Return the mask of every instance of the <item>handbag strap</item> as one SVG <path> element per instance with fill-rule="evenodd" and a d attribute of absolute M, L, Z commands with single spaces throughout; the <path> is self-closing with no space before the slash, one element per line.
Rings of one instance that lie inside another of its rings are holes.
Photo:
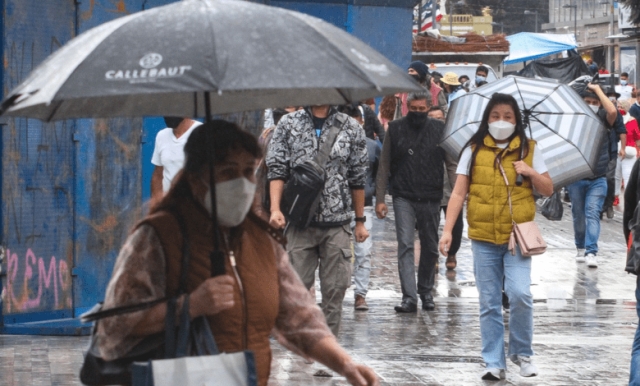
<path fill-rule="evenodd" d="M 315 157 L 315 161 L 323 170 L 325 166 L 329 159 L 331 150 L 334 145 L 338 135 L 346 123 L 347 121 L 347 116 L 341 113 L 334 114 L 334 120 L 333 124 L 330 128 L 325 142 L 323 144 L 318 150 Z M 339 125 L 337 125 L 335 121 L 338 121 Z"/>
<path fill-rule="evenodd" d="M 507 176 L 505 171 L 502 165 L 501 159 L 500 157 L 496 157 L 497 163 L 498 163 L 499 169 L 504 179 L 506 187 L 507 187 L 508 199 L 509 206 L 511 219 L 512 219 L 512 223 L 515 224 L 514 218 L 513 215 L 512 200 L 511 195 L 511 189 L 509 189 L 509 184 Z"/>

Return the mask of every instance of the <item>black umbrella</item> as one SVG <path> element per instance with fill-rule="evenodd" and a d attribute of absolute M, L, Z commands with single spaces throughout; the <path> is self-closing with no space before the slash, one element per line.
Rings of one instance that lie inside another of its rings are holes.
<path fill-rule="evenodd" d="M 66 44 L 33 71 L 24 82 L 10 92 L 0 107 L 1 115 L 37 118 L 46 121 L 72 118 L 161 115 L 206 117 L 210 121 L 211 115 L 293 105 L 341 104 L 404 91 L 420 91 L 419 86 L 400 69 L 379 53 L 353 36 L 317 18 L 284 9 L 235 0 L 188 0 L 125 16 L 91 29 Z M 210 177 L 214 242 L 212 263 L 213 275 L 224 272 L 217 222 L 213 166 Z M 213 165 L 214 154 L 210 153 L 209 163 Z"/>

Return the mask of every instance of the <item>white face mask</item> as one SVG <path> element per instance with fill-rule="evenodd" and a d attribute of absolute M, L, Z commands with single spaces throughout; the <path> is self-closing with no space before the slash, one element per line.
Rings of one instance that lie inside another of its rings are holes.
<path fill-rule="evenodd" d="M 515 124 L 505 121 L 502 120 L 489 123 L 488 128 L 490 135 L 496 140 L 505 140 L 509 138 L 513 134 L 515 130 Z"/>
<path fill-rule="evenodd" d="M 595 105 L 589 105 L 589 106 L 594 113 L 597 113 L 599 110 L 599 106 Z"/>
<path fill-rule="evenodd" d="M 223 182 L 216 183 L 216 198 L 217 218 L 220 226 L 233 227 L 240 225 L 244 220 L 252 205 L 256 189 L 256 184 L 242 177 Z M 210 214 L 212 213 L 210 188 L 204 198 L 204 206 Z"/>

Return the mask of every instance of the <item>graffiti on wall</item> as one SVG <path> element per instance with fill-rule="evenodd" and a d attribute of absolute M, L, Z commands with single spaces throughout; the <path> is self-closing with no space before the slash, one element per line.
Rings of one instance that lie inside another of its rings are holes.
<path fill-rule="evenodd" d="M 50 309 L 72 308 L 71 283 L 71 272 L 65 259 L 58 259 L 54 256 L 48 257 L 38 257 L 30 247 L 22 256 L 8 249 L 6 250 L 7 265 L 6 283 L 3 289 L 4 301 L 4 311 L 8 313 L 23 312 L 39 309 L 45 304 Z"/>

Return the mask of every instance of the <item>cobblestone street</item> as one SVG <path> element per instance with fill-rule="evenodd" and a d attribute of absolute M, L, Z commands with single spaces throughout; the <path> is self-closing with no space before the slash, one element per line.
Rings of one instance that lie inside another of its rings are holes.
<path fill-rule="evenodd" d="M 563 222 L 549 222 L 538 215 L 537 220 L 549 245 L 548 253 L 533 258 L 534 330 L 535 359 L 541 374 L 533 378 L 520 378 L 515 365 L 508 363 L 507 380 L 492 384 L 545 385 L 623 385 L 628 381 L 631 342 L 638 322 L 635 310 L 635 277 L 624 272 L 625 251 L 620 212 L 611 220 L 603 220 L 600 241 L 599 267 L 593 270 L 575 262 L 570 209 L 566 204 Z M 484 365 L 480 355 L 480 341 L 477 292 L 475 286 L 469 240 L 465 238 L 458 256 L 458 268 L 453 272 L 447 272 L 442 257 L 437 282 L 436 310 L 431 312 L 420 311 L 416 314 L 396 314 L 393 309 L 401 299 L 396 260 L 395 228 L 392 211 L 387 219 L 374 221 L 374 245 L 370 291 L 367 298 L 371 310 L 364 312 L 353 312 L 353 292 L 349 292 L 344 302 L 343 327 L 340 341 L 356 359 L 374 368 L 385 385 L 467 385 L 484 384 L 478 379 Z M 77 375 L 87 337 L 49 337 L 0 335 L 0 385 L 78 385 Z M 326 378 L 311 377 L 319 365 L 310 365 L 274 343 L 271 385 L 343 385 L 347 382 L 342 377 Z"/>

